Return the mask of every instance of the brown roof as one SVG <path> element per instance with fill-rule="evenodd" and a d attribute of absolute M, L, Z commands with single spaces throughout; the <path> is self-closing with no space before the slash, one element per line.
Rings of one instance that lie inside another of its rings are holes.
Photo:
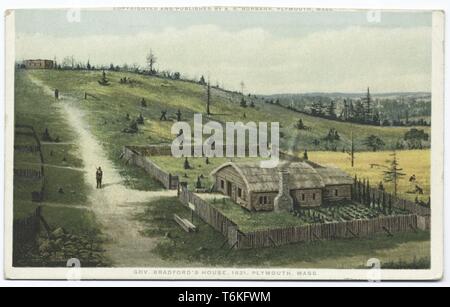
<path fill-rule="evenodd" d="M 241 176 L 246 184 L 249 191 L 256 192 L 276 192 L 279 190 L 280 174 L 280 170 L 287 170 L 289 173 L 290 190 L 319 188 L 323 188 L 327 185 L 342 184 L 352 184 L 352 178 L 340 170 L 320 167 L 316 168 L 305 162 L 282 162 L 275 168 L 261 168 L 260 163 L 256 162 L 230 162 L 221 166 L 211 173 L 213 176 L 222 169 L 228 167 L 233 167 Z"/>
<path fill-rule="evenodd" d="M 324 182 L 325 186 L 332 185 L 350 185 L 354 183 L 354 179 L 349 176 L 348 174 L 341 170 L 337 168 L 325 167 L 317 167 L 319 168 L 315 168 L 315 169 L 321 177 Z"/>

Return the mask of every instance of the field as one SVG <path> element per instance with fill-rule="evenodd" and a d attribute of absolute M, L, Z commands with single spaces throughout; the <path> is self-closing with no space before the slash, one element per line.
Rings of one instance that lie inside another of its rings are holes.
<path fill-rule="evenodd" d="M 27 82 L 34 81 L 52 88 L 58 88 L 62 95 L 68 99 L 74 99 L 85 112 L 93 133 L 102 143 L 110 158 L 121 171 L 132 188 L 147 189 L 153 190 L 162 188 L 148 177 L 144 183 L 145 174 L 138 169 L 124 165 L 118 159 L 124 145 L 142 145 L 160 143 L 171 143 L 175 136 L 170 134 L 171 128 L 176 120 L 176 111 L 181 110 L 183 120 L 192 123 L 194 113 L 205 113 L 205 103 L 206 91 L 204 86 L 191 82 L 170 80 L 124 72 L 107 72 L 107 76 L 110 81 L 110 86 L 100 86 L 97 81 L 101 78 L 101 72 L 95 71 L 40 71 L 18 72 L 20 78 Z M 324 150 L 329 145 L 323 139 L 331 128 L 336 129 L 340 135 L 341 140 L 335 144 L 338 150 L 349 149 L 352 131 L 355 138 L 355 147 L 357 151 L 368 151 L 367 147 L 363 144 L 366 137 L 373 134 L 381 138 L 386 144 L 385 149 L 394 148 L 397 143 L 410 128 L 402 127 L 378 127 L 345 123 L 297 114 L 275 105 L 266 104 L 257 99 L 255 108 L 242 108 L 238 105 L 243 95 L 212 89 L 212 115 L 208 117 L 204 114 L 204 121 L 213 120 L 223 123 L 229 121 L 280 122 L 282 126 L 282 149 L 302 153 L 306 148 L 310 151 Z M 367 171 L 369 164 L 385 164 L 386 157 L 364 152 L 357 154 L 357 172 L 361 171 L 360 177 L 375 175 L 374 181 L 379 181 L 380 170 L 375 168 L 371 172 Z M 339 152 L 311 153 L 311 161 L 335 164 L 348 170 L 346 155 Z M 145 120 L 143 125 L 139 125 L 139 133 L 124 133 L 123 129 L 130 127 L 130 121 L 137 118 L 141 113 Z M 424 188 L 425 194 L 429 193 L 426 176 L 428 172 L 426 160 L 422 168 L 417 170 L 416 175 L 422 177 L 419 182 Z M 306 126 L 311 127 L 311 131 L 300 131 L 294 128 L 300 116 Z M 122 84 L 118 81 L 125 76 L 136 81 L 132 84 Z M 193 173 L 189 181 L 196 181 L 198 175 L 208 176 L 199 170 L 199 174 Z M 161 111 L 167 111 L 167 121 L 160 121 Z M 180 161 L 175 168 L 174 173 L 179 173 Z M 402 191 L 407 192 L 409 187 L 403 184 Z M 147 107 L 141 105 L 141 99 L 145 99 Z M 407 194 L 408 199 L 415 199 L 414 195 Z M 428 133 L 431 129 L 420 127 Z M 401 159 L 405 162 L 406 151 Z M 85 92 L 91 95 L 84 99 Z M 313 145 L 315 140 L 320 142 Z M 165 167 L 172 168 L 170 164 Z"/>
<path fill-rule="evenodd" d="M 110 86 L 99 86 L 100 71 L 56 71 L 18 71 L 16 75 L 16 123 L 33 125 L 41 136 L 47 127 L 50 135 L 59 142 L 45 142 L 42 148 L 44 152 L 47 190 L 43 216 L 54 227 L 62 227 L 71 232 L 80 234 L 94 232 L 99 229 L 94 213 L 84 209 L 88 188 L 84 181 L 81 161 L 75 136 L 58 112 L 58 102 L 39 85 L 44 85 L 50 89 L 58 88 L 64 100 L 74 102 L 84 111 L 90 130 L 119 170 L 127 186 L 137 190 L 159 190 L 163 188 L 138 167 L 126 165 L 119 159 L 123 146 L 170 143 L 174 137 L 170 132 L 178 110 L 182 112 L 182 119 L 192 123 L 194 113 L 205 113 L 206 87 L 191 82 L 170 80 L 121 72 L 107 72 Z M 170 261 L 218 266 L 237 266 L 339 268 L 363 268 L 367 260 L 376 257 L 393 267 L 398 265 L 427 267 L 429 260 L 429 232 L 399 234 L 392 238 L 381 236 L 364 240 L 340 241 L 305 245 L 301 244 L 252 251 L 231 251 L 223 245 L 224 238 L 200 220 L 194 221 L 201 231 L 194 234 L 185 234 L 173 221 L 173 213 L 189 218 L 189 211 L 175 199 L 168 198 L 142 204 L 146 212 L 136 211 L 136 219 L 146 227 L 141 234 L 158 239 L 155 254 Z M 337 166 L 348 172 L 370 180 L 373 186 L 382 180 L 382 169 L 377 165 L 385 165 L 390 152 L 369 152 L 363 141 L 369 135 L 378 135 L 386 144 L 385 149 L 392 149 L 410 128 L 376 127 L 344 123 L 297 114 L 275 105 L 269 105 L 256 100 L 256 108 L 241 108 L 238 104 L 243 95 L 212 89 L 212 115 L 204 119 L 222 122 L 231 121 L 273 121 L 282 123 L 282 148 L 300 154 L 308 148 L 310 161 Z M 217 201 L 215 205 L 239 223 L 243 231 L 288 225 L 345 220 L 353 218 L 365 218 L 382 214 L 376 210 L 345 203 L 337 209 L 323 208 L 282 215 L 270 214 L 252 215 L 238 207 Z M 194 187 L 198 177 L 202 177 L 202 184 L 206 189 L 212 185 L 209 175 L 212 170 L 230 160 L 215 158 L 208 165 L 203 157 L 188 159 L 192 169 L 184 170 L 184 160 L 167 157 L 151 157 L 155 162 L 167 171 L 180 176 L 181 181 L 188 181 L 190 188 Z M 418 182 L 425 191 L 420 198 L 426 201 L 429 194 L 429 150 L 398 152 L 399 162 L 407 175 L 400 183 L 400 196 L 414 200 L 416 195 L 407 193 L 411 187 L 407 178 L 415 173 Z M 37 207 L 31 202 L 30 193 L 40 184 L 19 179 L 15 180 L 14 219 L 26 217 Z M 355 138 L 357 152 L 355 169 L 349 167 L 348 155 L 337 152 L 323 152 L 328 145 L 322 140 L 331 128 L 337 129 L 342 139 L 336 144 L 338 150 L 348 149 L 352 131 Z M 29 165 L 34 168 L 39 162 L 34 155 L 17 154 L 15 158 L 15 166 Z M 141 113 L 145 120 L 136 133 L 123 132 Z M 300 117 L 311 130 L 298 130 L 293 127 Z M 124 77 L 135 79 L 133 85 L 119 83 L 119 79 Z M 160 122 L 161 111 L 167 111 L 168 119 Z M 27 139 L 16 138 L 17 142 L 29 143 Z M 387 190 L 392 192 L 392 186 L 385 184 Z M 142 98 L 146 101 L 147 107 L 141 105 Z M 314 140 L 321 140 L 317 145 L 312 145 Z M 420 128 L 429 133 L 429 128 Z"/>
<path fill-rule="evenodd" d="M 38 180 L 19 177 L 14 177 L 14 200 L 13 219 L 19 219 L 26 218 L 35 211 L 38 205 L 43 207 L 42 214 L 45 220 L 53 230 L 62 228 L 69 233 L 76 235 L 83 236 L 89 233 L 99 233 L 99 227 L 93 213 L 87 209 L 86 193 L 87 189 L 82 168 L 83 164 L 79 158 L 77 145 L 75 143 L 75 134 L 69 129 L 61 115 L 53 98 L 37 86 L 27 80 L 25 74 L 16 74 L 15 125 L 32 125 L 41 139 L 46 128 L 53 139 L 59 138 L 59 142 L 42 142 L 41 148 L 44 159 L 44 179 Z M 39 153 L 24 153 L 16 151 L 14 157 L 14 168 L 40 170 L 41 162 Z M 31 254 L 15 254 L 14 262 L 21 266 L 33 266 L 42 264 L 40 256 L 32 252 Z M 25 129 L 20 128 L 16 130 L 14 145 L 36 146 L 35 138 L 17 132 Z M 39 190 L 44 182 L 44 202 L 40 203 L 32 202 L 31 193 Z"/>
<path fill-rule="evenodd" d="M 393 237 L 382 235 L 364 239 L 341 240 L 310 244 L 297 244 L 254 250 L 230 250 L 228 245 L 224 245 L 224 238 L 207 224 L 195 217 L 194 222 L 199 231 L 195 233 L 186 233 L 173 221 L 173 213 L 190 220 L 190 211 L 175 198 L 169 198 L 150 203 L 142 214 L 136 215 L 136 220 L 142 222 L 145 227 L 143 234 L 149 237 L 159 239 L 155 252 L 164 259 L 172 261 L 176 263 L 181 261 L 198 265 L 218 267 L 307 268 L 358 269 L 365 268 L 368 260 L 374 258 L 380 259 L 382 264 L 394 269 L 404 268 L 427 269 L 430 264 L 430 250 L 429 233 L 425 232 L 397 234 Z"/>
<path fill-rule="evenodd" d="M 68 128 L 54 104 L 53 98 L 36 86 L 30 83 L 23 74 L 18 74 L 16 78 L 16 101 L 15 124 L 32 125 L 40 137 L 46 128 L 52 137 L 59 138 L 61 142 L 42 142 L 42 148 L 45 165 L 45 183 L 46 189 L 45 198 L 46 204 L 68 205 L 69 210 L 71 205 L 84 206 L 86 202 L 86 189 L 81 168 L 82 162 L 78 156 L 74 133 Z M 22 218 L 33 211 L 36 205 L 31 203 L 30 192 L 37 189 L 21 178 L 17 178 L 14 185 L 15 189 L 14 218 Z M 40 164 L 39 154 L 29 154 L 15 153 L 14 167 L 24 168 L 29 167 L 37 168 Z M 33 139 L 29 137 L 25 138 L 16 134 L 15 145 L 24 144 L 33 144 Z M 57 216 L 52 212 L 58 210 L 53 207 L 49 207 L 44 210 L 52 222 L 51 216 Z M 65 218 L 54 222 L 65 227 Z M 81 214 L 84 220 L 85 213 Z M 72 214 L 76 210 L 70 210 Z M 63 193 L 59 192 L 61 187 Z"/>
<path fill-rule="evenodd" d="M 112 157 L 117 158 L 118 153 L 123 145 L 140 145 L 152 143 L 171 142 L 174 138 L 170 130 L 176 118 L 176 111 L 181 110 L 183 120 L 192 123 L 194 113 L 205 113 L 206 88 L 196 83 L 184 81 L 176 81 L 124 72 L 107 72 L 107 76 L 110 81 L 110 86 L 100 86 L 97 81 L 101 78 L 101 71 L 33 71 L 28 73 L 33 78 L 52 88 L 58 88 L 63 95 L 78 100 L 83 108 L 89 112 L 88 117 L 96 135 L 107 147 Z M 259 99 L 255 99 L 256 108 L 240 108 L 241 94 L 212 89 L 211 117 L 204 116 L 204 120 L 214 120 L 222 123 L 239 121 L 250 122 L 280 122 L 282 127 L 282 148 L 295 151 L 312 150 L 323 150 L 330 146 L 324 139 L 331 128 L 336 129 L 340 135 L 341 140 L 332 145 L 339 150 L 350 147 L 352 131 L 355 138 L 356 150 L 369 150 L 363 143 L 368 135 L 378 135 L 386 144 L 386 149 L 394 148 L 397 143 L 410 128 L 380 127 L 353 124 L 323 119 L 295 113 L 281 107 L 264 103 Z M 127 113 L 132 120 L 142 114 L 145 119 L 145 125 L 139 127 L 139 134 L 126 134 L 121 131 L 130 125 L 126 118 Z M 311 130 L 298 130 L 294 127 L 300 117 Z M 125 76 L 136 81 L 132 84 L 122 84 L 118 81 Z M 160 121 L 161 111 L 167 111 L 168 121 Z M 85 91 L 94 96 L 84 100 Z M 142 107 L 141 102 L 143 97 L 148 107 Z M 430 128 L 420 128 L 429 133 Z M 247 100 L 255 98 L 246 97 Z"/>
<path fill-rule="evenodd" d="M 392 152 L 361 152 L 355 154 L 355 165 L 352 169 L 348 154 L 343 153 L 323 152 L 309 152 L 309 159 L 320 164 L 338 167 L 353 176 L 356 175 L 362 179 L 369 179 L 372 186 L 377 186 L 379 182 L 383 180 L 385 167 L 389 165 L 387 161 L 392 159 Z M 430 195 L 430 150 L 411 150 L 409 151 L 397 151 L 397 158 L 400 167 L 406 175 L 399 180 L 398 191 L 399 197 L 413 201 L 418 197 L 422 201 L 427 202 Z M 424 195 L 414 193 L 416 184 L 423 188 Z M 393 184 L 388 183 L 384 183 L 385 189 L 392 193 L 394 189 Z M 416 175 L 416 182 L 412 184 L 409 180 L 412 175 Z"/>

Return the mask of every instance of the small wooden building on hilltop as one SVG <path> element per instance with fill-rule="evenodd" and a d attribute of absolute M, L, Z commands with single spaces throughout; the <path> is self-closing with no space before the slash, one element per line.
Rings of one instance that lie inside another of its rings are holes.
<path fill-rule="evenodd" d="M 51 60 L 35 59 L 31 59 L 29 60 L 25 60 L 24 59 L 23 64 L 26 69 L 51 69 L 55 68 L 55 62 Z"/>

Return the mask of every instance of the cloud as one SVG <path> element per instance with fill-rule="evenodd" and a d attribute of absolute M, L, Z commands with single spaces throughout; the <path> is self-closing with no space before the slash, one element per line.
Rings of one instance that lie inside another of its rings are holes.
<path fill-rule="evenodd" d="M 218 82 L 228 88 L 238 89 L 241 81 L 245 82 L 247 91 L 254 93 L 309 92 L 315 91 L 334 92 L 362 92 L 368 85 L 376 92 L 407 91 L 429 91 L 431 87 L 431 27 L 403 28 L 361 27 L 350 27 L 345 29 L 314 32 L 308 35 L 300 37 L 277 36 L 260 28 L 250 28 L 236 32 L 226 31 L 215 25 L 200 25 L 183 29 L 169 28 L 159 32 L 145 31 L 127 35 L 91 35 L 72 37 L 55 37 L 43 34 L 18 34 L 16 42 L 16 59 L 21 60 L 27 58 L 59 58 L 74 55 L 76 59 L 84 62 L 88 59 L 95 64 L 124 63 L 144 65 L 146 54 L 151 47 L 158 58 L 158 67 L 163 70 L 179 71 L 183 74 L 196 78 L 202 75 L 211 75 L 211 82 Z"/>

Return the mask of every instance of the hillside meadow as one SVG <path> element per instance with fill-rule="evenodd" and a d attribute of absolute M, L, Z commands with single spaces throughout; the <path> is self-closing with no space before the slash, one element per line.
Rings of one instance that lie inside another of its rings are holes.
<path fill-rule="evenodd" d="M 352 169 L 349 155 L 345 153 L 335 152 L 309 152 L 309 159 L 320 164 L 337 167 L 345 171 L 352 176 L 357 176 L 362 179 L 368 179 L 373 186 L 378 185 L 384 179 L 384 172 L 389 165 L 388 161 L 392 160 L 393 151 L 385 151 L 381 152 L 359 152 L 355 154 L 355 164 Z M 430 173 L 431 167 L 430 150 L 410 150 L 406 151 L 396 151 L 399 167 L 404 170 L 400 171 L 406 175 L 399 180 L 398 190 L 399 194 L 402 198 L 414 201 L 416 197 L 423 201 L 427 202 L 430 195 Z M 394 192 L 394 187 L 392 183 L 384 183 L 385 189 L 390 192 Z M 416 184 L 423 189 L 424 194 L 420 195 L 416 193 L 412 193 L 415 189 Z M 412 175 L 416 175 L 416 182 L 412 184 L 409 180 Z"/>
<path fill-rule="evenodd" d="M 197 83 L 179 80 L 172 80 L 126 72 L 105 72 L 109 82 L 109 86 L 101 86 L 98 82 L 103 74 L 99 71 L 70 71 L 49 70 L 21 72 L 53 89 L 58 88 L 62 95 L 79 101 L 81 107 L 88 111 L 87 115 L 99 139 L 106 143 L 111 143 L 112 147 L 119 147 L 125 145 L 139 145 L 151 143 L 171 142 L 175 137 L 171 134 L 171 129 L 179 109 L 182 114 L 182 120 L 192 123 L 194 114 L 206 112 L 206 87 Z M 281 145 L 283 149 L 296 151 L 311 150 L 325 150 L 335 146 L 338 151 L 350 148 L 353 133 L 356 151 L 364 151 L 369 150 L 363 141 L 370 135 L 375 135 L 381 138 L 386 145 L 384 149 L 394 149 L 398 142 L 410 128 L 406 127 L 380 127 L 347 123 L 319 118 L 293 112 L 279 106 L 263 103 L 261 99 L 212 88 L 211 93 L 211 116 L 204 115 L 204 122 L 212 120 L 220 122 L 279 122 L 281 126 Z M 132 120 L 142 114 L 145 119 L 145 123 L 136 134 L 126 134 L 121 131 L 130 125 L 126 118 L 127 113 Z M 336 129 L 340 136 L 340 141 L 330 144 L 324 140 L 330 129 Z M 255 107 L 241 108 L 240 103 L 242 98 L 255 101 Z M 310 130 L 299 130 L 294 127 L 300 118 Z M 160 121 L 162 111 L 167 112 L 168 121 Z M 125 84 L 119 82 L 125 77 L 134 82 Z M 147 107 L 142 107 L 141 99 L 145 99 Z M 429 133 L 430 127 L 419 127 Z M 88 99 L 84 99 L 85 91 L 89 94 Z"/>

